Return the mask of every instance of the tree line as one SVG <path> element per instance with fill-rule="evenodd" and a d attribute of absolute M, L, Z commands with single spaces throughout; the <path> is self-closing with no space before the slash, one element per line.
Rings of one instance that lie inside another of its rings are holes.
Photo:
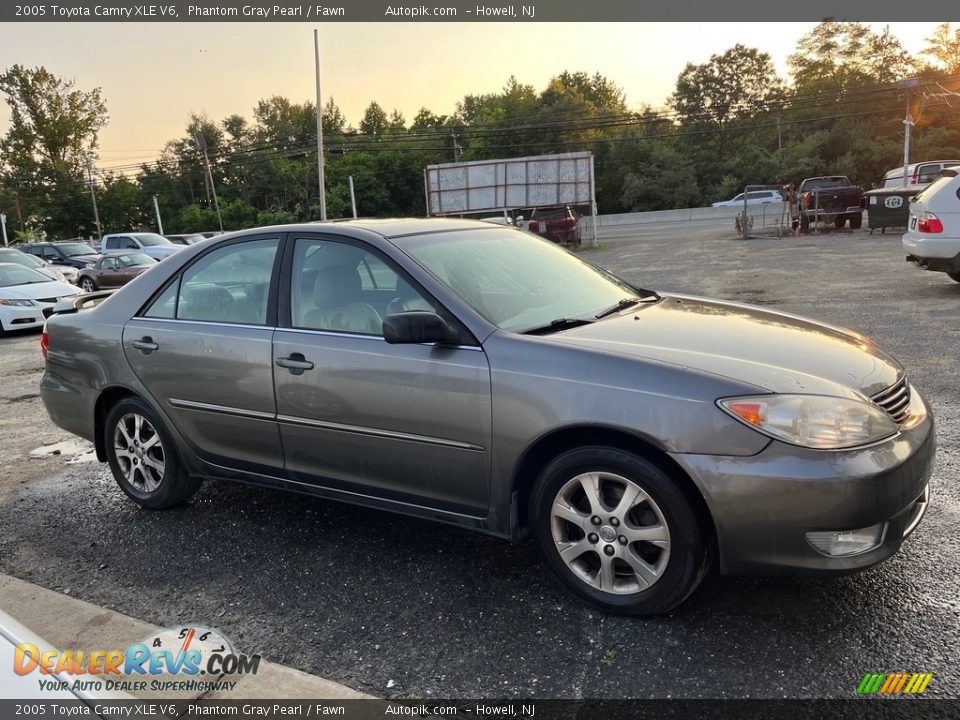
<path fill-rule="evenodd" d="M 911 155 L 917 159 L 955 157 L 960 146 L 960 32 L 947 23 L 937 26 L 920 58 L 911 56 L 888 30 L 877 33 L 862 23 L 824 21 L 800 39 L 788 61 L 788 78 L 780 77 L 767 53 L 738 44 L 700 64 L 686 65 L 663 109 L 630 110 L 623 90 L 603 75 L 563 71 L 539 90 L 511 76 L 500 92 L 465 96 L 448 116 L 422 108 L 411 121 L 371 101 L 356 127 L 350 125 L 332 97 L 322 109 L 328 218 L 351 215 L 348 179 L 352 177 L 360 216 L 424 215 L 423 168 L 429 164 L 586 150 L 594 152 L 599 212 L 609 213 L 692 207 L 731 197 L 748 184 L 787 184 L 817 174 L 844 174 L 868 188 L 903 161 L 903 119 L 908 109 L 915 122 Z M 11 126 L 0 140 L 0 209 L 19 236 L 71 237 L 96 235 L 89 185 L 94 184 L 102 232 L 156 228 L 152 203 L 155 195 L 166 233 L 217 229 L 214 194 L 226 229 L 320 219 L 315 104 L 276 96 L 260 100 L 249 118 L 234 114 L 221 120 L 194 115 L 182 136 L 169 141 L 156 161 L 133 165 L 97 166 L 98 136 L 110 119 L 99 89 L 83 90 L 43 69 L 15 65 L 0 75 L 0 88 L 10 108 Z M 902 88 L 904 78 L 918 78 L 916 85 Z M 211 170 L 205 169 L 204 146 Z"/>

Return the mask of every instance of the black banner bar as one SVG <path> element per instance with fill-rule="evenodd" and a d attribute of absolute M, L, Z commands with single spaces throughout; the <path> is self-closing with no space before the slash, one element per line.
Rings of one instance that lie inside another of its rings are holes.
<path fill-rule="evenodd" d="M 376 0 L 333 0 L 329 3 L 292 0 L 239 2 L 228 0 L 222 2 L 167 0 L 152 4 L 98 0 L 64 0 L 60 2 L 0 3 L 0 22 L 300 22 L 319 23 L 342 22 L 581 22 L 708 21 L 729 22 L 846 20 L 869 21 L 915 21 L 938 22 L 960 19 L 956 4 L 945 6 L 938 3 L 907 3 L 895 0 L 840 2 L 836 0 L 807 0 L 792 2 L 771 2 L 767 0 L 682 0 L 671 2 L 639 2 L 635 0 L 529 0 L 525 2 L 461 0 L 430 0 L 422 4 L 402 4 Z"/>
<path fill-rule="evenodd" d="M 527 720 L 684 720 L 688 718 L 724 720 L 825 720 L 855 718 L 920 720 L 956 718 L 960 712 L 960 701 L 925 698 L 887 698 L 872 697 L 847 700 L 544 700 L 518 699 L 490 700 L 315 700 L 154 700 L 123 701 L 37 700 L 0 700 L 0 717 L 5 719 L 24 718 L 105 718 L 109 720 L 157 720 L 187 718 L 282 718 L 286 720 L 341 718 L 348 720 L 365 720 L 437 718 Z"/>

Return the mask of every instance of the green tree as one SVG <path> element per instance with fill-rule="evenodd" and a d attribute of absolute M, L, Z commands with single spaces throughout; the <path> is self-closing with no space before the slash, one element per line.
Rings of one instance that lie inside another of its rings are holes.
<path fill-rule="evenodd" d="M 383 134 L 388 125 L 388 118 L 386 113 L 380 105 L 372 101 L 365 111 L 363 118 L 359 124 L 359 129 L 362 134 L 372 136 L 379 136 Z"/>
<path fill-rule="evenodd" d="M 950 22 L 945 22 L 937 26 L 932 36 L 926 39 L 928 45 L 922 52 L 933 59 L 950 75 L 960 74 L 960 29 L 953 29 Z"/>
<path fill-rule="evenodd" d="M 120 232 L 138 228 L 143 219 L 143 213 L 140 206 L 140 192 L 137 183 L 123 176 L 107 175 L 98 190 L 98 209 L 103 232 Z"/>
<path fill-rule="evenodd" d="M 108 122 L 107 110 L 99 88 L 87 91 L 77 89 L 74 83 L 57 77 L 42 67 L 31 68 L 16 64 L 0 75 L 0 90 L 6 98 L 10 113 L 10 127 L 0 140 L 0 182 L 8 188 L 16 188 L 21 198 L 24 216 L 33 218 L 51 235 L 70 235 L 93 232 L 93 219 L 89 204 L 84 198 L 86 168 L 95 160 L 99 132 Z"/>

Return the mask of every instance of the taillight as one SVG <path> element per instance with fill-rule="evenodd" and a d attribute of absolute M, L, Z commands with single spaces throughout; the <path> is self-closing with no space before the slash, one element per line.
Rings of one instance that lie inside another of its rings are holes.
<path fill-rule="evenodd" d="M 46 359 L 48 355 L 49 342 L 49 338 L 47 330 L 46 324 L 45 322 L 42 332 L 40 342 L 40 346 L 43 357 Z"/>
<path fill-rule="evenodd" d="M 918 218 L 917 229 L 919 232 L 924 233 L 935 234 L 943 232 L 943 225 L 940 219 L 932 213 L 926 212 Z"/>
<path fill-rule="evenodd" d="M 812 207 L 814 203 L 814 198 L 812 193 L 804 193 L 802 200 L 804 206 L 808 208 Z"/>
<path fill-rule="evenodd" d="M 535 220 L 531 220 L 528 224 L 528 230 L 532 232 L 538 232 L 539 227 L 539 223 Z"/>

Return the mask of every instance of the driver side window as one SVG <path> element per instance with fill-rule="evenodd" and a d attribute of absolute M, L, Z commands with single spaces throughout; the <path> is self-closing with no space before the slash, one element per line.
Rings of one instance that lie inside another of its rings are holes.
<path fill-rule="evenodd" d="M 436 308 L 389 265 L 373 253 L 349 244 L 327 240 L 301 238 L 296 240 L 291 283 L 291 317 L 293 328 L 382 336 L 382 319 L 387 315 L 414 310 L 437 312 Z"/>

